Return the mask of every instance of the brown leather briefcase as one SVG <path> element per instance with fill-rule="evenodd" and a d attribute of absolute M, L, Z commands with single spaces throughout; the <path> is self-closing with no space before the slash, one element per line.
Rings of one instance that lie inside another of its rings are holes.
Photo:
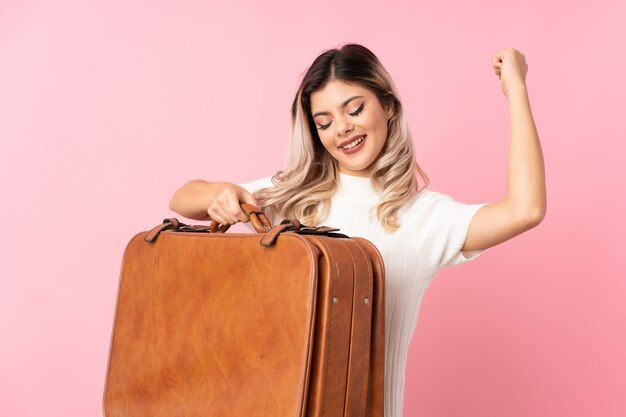
<path fill-rule="evenodd" d="M 373 244 L 363 238 L 348 238 L 327 227 L 306 227 L 293 220 L 271 227 L 264 214 L 252 206 L 243 204 L 258 234 L 218 233 L 226 229 L 213 223 L 210 227 L 186 225 L 170 218 L 150 231 L 137 234 L 129 243 L 123 257 L 118 296 L 103 402 L 105 417 L 189 417 L 193 416 L 246 417 L 360 416 L 383 417 L 384 339 L 384 269 L 381 257 Z"/>

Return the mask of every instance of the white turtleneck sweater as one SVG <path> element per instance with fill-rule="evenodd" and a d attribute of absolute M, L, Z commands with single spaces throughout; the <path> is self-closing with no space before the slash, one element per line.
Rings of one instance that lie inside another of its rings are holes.
<path fill-rule="evenodd" d="M 318 224 L 339 228 L 341 233 L 351 236 L 366 238 L 378 248 L 384 260 L 386 276 L 385 347 L 385 390 L 384 395 L 385 417 L 402 417 L 406 363 L 408 349 L 418 318 L 419 308 L 426 290 L 436 275 L 442 268 L 463 263 L 478 257 L 484 251 L 461 252 L 470 222 L 477 210 L 486 204 L 463 204 L 442 193 L 423 189 L 402 207 L 398 217 L 401 227 L 393 234 L 386 233 L 374 214 L 369 215 L 370 208 L 377 203 L 378 197 L 367 177 L 358 177 L 340 173 L 338 190 L 332 197 L 329 215 Z M 270 177 L 240 185 L 251 193 L 259 189 L 272 186 Z M 275 225 L 281 219 L 270 219 Z"/>

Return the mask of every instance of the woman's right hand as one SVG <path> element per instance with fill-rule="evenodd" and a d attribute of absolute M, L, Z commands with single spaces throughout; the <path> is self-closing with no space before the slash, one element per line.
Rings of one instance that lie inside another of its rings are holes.
<path fill-rule="evenodd" d="M 248 191 L 237 185 L 225 182 L 210 183 L 202 180 L 192 180 L 176 191 L 170 202 L 170 209 L 188 218 L 199 220 L 213 220 L 224 225 L 231 225 L 240 221 L 245 222 L 250 221 L 241 208 L 240 202 L 256 205 L 256 200 Z"/>
<path fill-rule="evenodd" d="M 239 221 L 244 222 L 250 221 L 242 210 L 240 204 L 241 202 L 251 204 L 256 206 L 256 201 L 251 194 L 241 187 L 231 183 L 215 183 L 216 187 L 214 197 L 206 211 L 211 220 L 214 220 L 223 225 L 231 225 Z"/>

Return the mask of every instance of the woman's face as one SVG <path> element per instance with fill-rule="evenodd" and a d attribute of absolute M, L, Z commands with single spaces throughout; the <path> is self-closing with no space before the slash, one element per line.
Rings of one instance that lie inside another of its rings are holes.
<path fill-rule="evenodd" d="M 338 162 L 340 171 L 349 175 L 362 176 L 369 176 L 371 166 L 381 152 L 386 142 L 387 136 L 387 122 L 393 115 L 393 108 L 385 109 L 372 91 L 357 84 L 348 84 L 335 80 L 331 80 L 323 88 L 311 94 L 310 100 L 313 119 L 323 146 Z"/>

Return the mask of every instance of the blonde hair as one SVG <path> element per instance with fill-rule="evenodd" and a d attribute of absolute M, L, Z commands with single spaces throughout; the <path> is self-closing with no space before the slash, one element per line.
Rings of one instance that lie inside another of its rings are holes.
<path fill-rule="evenodd" d="M 348 44 L 338 49 L 330 49 L 318 56 L 305 74 L 292 105 L 292 137 L 285 169 L 276 173 L 272 178 L 273 187 L 262 189 L 254 193 L 258 204 L 271 217 L 295 218 L 307 225 L 317 225 L 329 212 L 331 198 L 338 186 L 338 163 L 322 145 L 311 113 L 310 98 L 312 93 L 321 89 L 332 79 L 351 84 L 357 84 L 374 92 L 382 105 L 387 108 L 392 105 L 394 115 L 388 120 L 388 136 L 383 150 L 372 164 L 370 179 L 372 186 L 379 196 L 379 200 L 374 208 L 379 221 L 387 232 L 392 233 L 399 229 L 398 211 L 418 190 L 417 174 L 421 175 L 425 188 L 430 181 L 415 160 L 412 142 L 399 97 L 391 78 L 376 56 L 369 49 L 357 44 Z"/>

